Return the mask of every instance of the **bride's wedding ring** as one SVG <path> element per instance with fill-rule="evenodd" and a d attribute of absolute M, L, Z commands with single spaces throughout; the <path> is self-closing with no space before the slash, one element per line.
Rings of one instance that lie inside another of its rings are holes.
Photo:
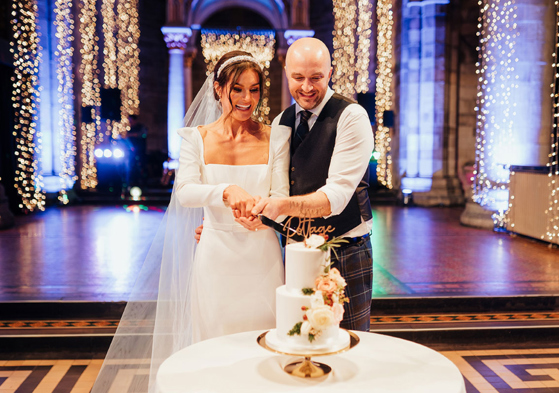
<path fill-rule="evenodd" d="M 255 228 L 254 232 L 255 230 L 255 232 L 258 231 L 258 228 Z"/>

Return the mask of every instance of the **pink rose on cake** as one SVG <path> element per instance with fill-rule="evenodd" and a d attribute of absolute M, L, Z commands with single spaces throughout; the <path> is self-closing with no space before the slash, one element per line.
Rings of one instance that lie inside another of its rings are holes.
<path fill-rule="evenodd" d="M 330 278 L 329 276 L 318 277 L 315 281 L 315 286 L 316 290 L 317 290 L 330 293 L 335 291 L 338 287 L 338 283 Z"/>
<path fill-rule="evenodd" d="M 307 310 L 306 315 L 311 326 L 315 329 L 320 331 L 329 327 L 336 323 L 334 313 L 330 307 L 325 305 L 321 306 Z"/>
<path fill-rule="evenodd" d="M 328 276 L 331 280 L 335 281 L 338 287 L 343 288 L 346 286 L 346 282 L 344 278 L 341 275 L 338 269 L 332 267 L 329 271 Z"/>
<path fill-rule="evenodd" d="M 333 314 L 336 321 L 336 323 L 340 323 L 343 319 L 344 312 L 344 308 L 342 304 L 338 303 L 334 303 L 334 304 L 332 307 Z"/>

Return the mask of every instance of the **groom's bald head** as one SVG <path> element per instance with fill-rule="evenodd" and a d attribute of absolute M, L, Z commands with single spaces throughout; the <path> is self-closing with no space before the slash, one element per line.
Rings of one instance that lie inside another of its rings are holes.
<path fill-rule="evenodd" d="M 325 44 L 321 41 L 315 38 L 308 37 L 296 40 L 289 48 L 286 55 L 286 67 L 289 67 L 290 62 L 301 60 L 306 62 L 313 61 L 321 64 L 328 69 L 331 67 L 331 59 L 329 51 Z"/>
<path fill-rule="evenodd" d="M 301 38 L 293 43 L 289 48 L 286 55 L 286 64 L 285 69 L 288 81 L 290 93 L 300 106 L 304 109 L 309 110 L 314 108 L 321 103 L 328 89 L 328 84 L 332 71 L 330 54 L 325 44 L 321 41 L 315 38 Z"/>

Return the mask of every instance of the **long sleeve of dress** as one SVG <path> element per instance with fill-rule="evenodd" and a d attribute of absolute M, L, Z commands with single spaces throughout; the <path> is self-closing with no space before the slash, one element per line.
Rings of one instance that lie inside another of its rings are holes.
<path fill-rule="evenodd" d="M 182 138 L 179 162 L 179 166 L 175 181 L 177 197 L 180 204 L 185 207 L 201 207 L 205 206 L 226 207 L 223 198 L 223 191 L 231 184 L 226 183 L 215 185 L 202 184 L 201 176 L 203 161 L 203 143 L 199 131 L 195 128 L 182 128 L 177 131 Z"/>

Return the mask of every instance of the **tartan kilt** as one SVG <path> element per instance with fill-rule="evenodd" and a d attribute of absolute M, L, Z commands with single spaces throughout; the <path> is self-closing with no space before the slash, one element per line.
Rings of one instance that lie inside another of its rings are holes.
<path fill-rule="evenodd" d="M 370 325 L 370 311 L 372 295 L 372 281 L 373 277 L 372 262 L 372 248 L 370 238 L 347 246 L 342 246 L 331 252 L 332 267 L 337 268 L 346 282 L 345 294 L 349 299 L 349 303 L 344 303 L 344 316 L 342 321 L 340 327 L 351 330 L 369 331 Z"/>

